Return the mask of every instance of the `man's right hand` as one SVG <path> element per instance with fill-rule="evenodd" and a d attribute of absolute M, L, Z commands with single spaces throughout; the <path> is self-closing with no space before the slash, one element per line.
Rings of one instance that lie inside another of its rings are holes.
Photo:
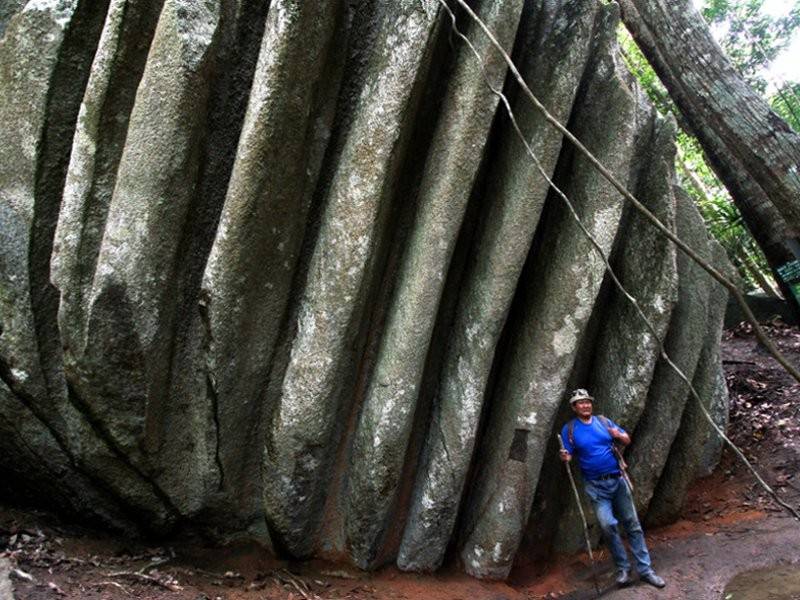
<path fill-rule="evenodd" d="M 572 457 L 570 453 L 566 450 L 562 448 L 559 452 L 560 458 L 563 462 L 570 462 Z"/>

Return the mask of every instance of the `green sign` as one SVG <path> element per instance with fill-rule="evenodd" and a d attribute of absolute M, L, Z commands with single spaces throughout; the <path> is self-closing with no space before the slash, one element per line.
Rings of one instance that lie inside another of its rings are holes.
<path fill-rule="evenodd" d="M 792 291 L 795 298 L 800 302 L 800 261 L 794 260 L 783 264 L 777 268 L 777 272 Z"/>

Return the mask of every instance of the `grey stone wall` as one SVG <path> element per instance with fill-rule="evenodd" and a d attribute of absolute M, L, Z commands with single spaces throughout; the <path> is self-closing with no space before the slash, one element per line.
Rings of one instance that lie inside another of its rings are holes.
<path fill-rule="evenodd" d="M 631 457 L 642 508 L 657 504 L 658 520 L 675 514 L 689 482 L 674 474 L 693 473 L 711 441 L 682 385 L 658 358 L 658 345 L 611 283 L 601 260 L 527 155 L 488 82 L 505 90 L 542 167 L 562 187 L 630 290 L 723 423 L 726 406 L 717 381 L 722 296 L 707 276 L 662 240 L 524 98 L 482 32 L 457 8 L 458 26 L 485 58 L 482 66 L 452 32 L 449 16 L 435 0 L 271 0 L 38 0 L 14 5 L 0 17 L 0 327 L 0 475 L 6 497 L 35 502 L 127 532 L 164 536 L 185 527 L 222 539 L 241 537 L 258 540 L 282 556 L 342 558 L 367 569 L 395 562 L 404 570 L 436 570 L 450 555 L 477 577 L 503 578 L 526 555 L 574 548 L 573 516 L 552 445 L 571 386 L 588 386 L 597 395 L 597 407 L 635 434 Z M 589 0 L 479 0 L 472 4 L 515 58 L 535 94 L 658 215 L 707 257 L 713 254 L 696 209 L 673 185 L 674 125 L 656 115 L 623 66 L 614 41 L 619 9 Z M 531 511 L 537 491 L 549 509 Z"/>

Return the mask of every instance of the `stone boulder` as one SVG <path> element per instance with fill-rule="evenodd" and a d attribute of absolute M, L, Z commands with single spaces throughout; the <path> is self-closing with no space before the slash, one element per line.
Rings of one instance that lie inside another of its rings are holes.
<path fill-rule="evenodd" d="M 405 0 L 386 2 L 272 0 L 39 0 L 4 3 L 0 15 L 0 292 L 0 494 L 135 535 L 168 537 L 179 529 L 217 540 L 252 539 L 282 557 L 345 560 L 368 570 L 393 562 L 406 571 L 433 571 L 452 558 L 477 577 L 505 578 L 515 562 L 569 547 L 571 498 L 555 455 L 555 432 L 569 414 L 564 400 L 575 385 L 592 388 L 603 410 L 635 434 L 630 455 L 641 506 L 669 519 L 683 497 L 689 474 L 712 463 L 720 448 L 687 399 L 686 387 L 659 358 L 659 336 L 721 423 L 727 411 L 717 355 L 722 299 L 701 269 L 678 254 L 530 103 L 481 29 L 456 2 Z M 657 117 L 625 68 L 616 44 L 617 5 L 577 0 L 478 0 L 470 4 L 495 33 L 541 101 L 665 222 L 706 257 L 711 248 L 697 211 L 673 184 L 674 123 Z M 656 327 L 652 337 L 625 295 L 615 289 L 599 248 Z M 508 117 L 502 89 L 517 120 Z"/>

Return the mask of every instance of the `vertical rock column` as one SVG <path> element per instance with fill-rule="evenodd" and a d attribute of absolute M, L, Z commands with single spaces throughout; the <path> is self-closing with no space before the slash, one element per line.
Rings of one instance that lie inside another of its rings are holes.
<path fill-rule="evenodd" d="M 203 135 L 197 177 L 190 209 L 187 213 L 178 244 L 176 267 L 172 275 L 175 285 L 172 291 L 175 317 L 172 332 L 169 388 L 163 393 L 169 399 L 159 419 L 149 424 L 148 437 L 158 441 L 152 466 L 153 471 L 159 474 L 158 481 L 187 515 L 201 511 L 208 516 L 206 524 L 218 531 L 244 531 L 252 522 L 261 525 L 260 532 L 250 531 L 264 541 L 257 476 L 248 479 L 252 486 L 234 484 L 236 499 L 247 498 L 246 509 L 239 505 L 224 505 L 230 496 L 220 492 L 226 489 L 223 470 L 219 464 L 220 436 L 213 399 L 208 397 L 205 354 L 206 338 L 200 310 L 202 281 L 217 229 L 234 163 L 265 27 L 270 3 L 259 0 L 225 0 L 220 3 L 219 32 L 216 37 L 213 63 L 208 82 L 207 110 L 202 122 Z M 260 455 L 256 443 L 248 445 L 250 455 Z M 257 472 L 258 466 L 242 465 L 242 469 Z"/>
<path fill-rule="evenodd" d="M 626 205 L 627 217 L 624 231 L 618 240 L 620 248 L 614 264 L 615 272 L 626 289 L 637 301 L 656 332 L 654 336 L 630 301 L 614 287 L 610 304 L 605 312 L 594 354 L 590 387 L 604 413 L 631 431 L 641 416 L 660 349 L 660 341 L 666 334 L 673 308 L 677 300 L 676 248 L 631 206 Z M 654 116 L 649 147 L 637 148 L 638 184 L 629 186 L 650 211 L 673 231 L 675 226 L 675 200 L 671 182 L 674 177 L 675 131 L 674 122 Z"/>
<path fill-rule="evenodd" d="M 644 408 L 648 390 L 659 355 L 660 341 L 665 336 L 677 295 L 676 248 L 630 205 L 626 204 L 624 218 L 615 245 L 613 268 L 626 290 L 635 298 L 656 331 L 656 337 L 652 334 L 634 306 L 614 285 L 607 276 L 607 284 L 612 286 L 611 296 L 607 306 L 597 307 L 599 314 L 592 317 L 601 320 L 598 336 L 592 350 L 593 359 L 587 387 L 595 398 L 595 410 L 611 418 L 629 431 L 633 430 Z M 674 121 L 660 118 L 640 94 L 640 135 L 634 148 L 633 171 L 627 187 L 671 230 L 675 228 L 675 200 L 671 182 L 674 176 Z M 554 545 L 559 552 L 574 552 L 580 550 L 586 542 L 575 502 L 569 502 L 559 520 Z M 587 519 L 594 523 L 594 513 L 582 493 Z"/>
<path fill-rule="evenodd" d="M 206 338 L 205 359 L 208 399 L 215 408 L 219 442 L 218 457 L 224 490 L 238 503 L 261 505 L 260 466 L 264 443 L 254 435 L 264 418 L 264 389 L 273 350 L 284 316 L 313 191 L 328 136 L 339 78 L 327 79 L 331 58 L 331 40 L 345 7 L 338 1 L 317 3 L 280 0 L 270 6 L 248 107 L 217 233 L 203 277 L 200 307 Z"/>
<path fill-rule="evenodd" d="M 647 523 L 652 524 L 665 524 L 678 518 L 683 507 L 688 488 L 696 476 L 696 466 L 700 460 L 704 447 L 704 443 L 708 436 L 716 436 L 696 400 L 689 391 L 678 432 L 670 450 L 668 458 L 660 477 L 647 513 Z M 692 382 L 706 410 L 710 410 L 715 396 L 717 376 L 721 369 L 720 346 L 725 311 L 727 307 L 728 291 L 714 280 L 711 284 L 705 336 Z M 711 242 L 712 263 L 724 273 L 728 259 L 723 248 L 716 242 Z"/>
<path fill-rule="evenodd" d="M 45 252 L 49 255 L 51 239 L 47 239 L 51 215 L 57 214 L 61 190 L 53 189 L 59 182 L 52 168 L 64 158 L 46 143 L 64 146 L 66 140 L 52 140 L 56 132 L 71 135 L 82 91 L 74 89 L 57 103 L 51 96 L 52 90 L 66 76 L 84 78 L 88 72 L 70 72 L 64 65 L 65 55 L 73 49 L 70 42 L 85 15 L 80 14 L 78 0 L 70 2 L 47 2 L 33 3 L 17 15 L 0 43 L 0 131 L 5 141 L 0 147 L 0 244 L 3 250 L 3 259 L 0 263 L 0 354 L 6 383 L 17 392 L 46 403 L 49 395 L 61 396 L 63 392 L 63 377 L 59 374 L 61 356 L 44 354 L 48 343 L 39 334 L 49 329 L 48 262 L 40 260 Z"/>
<path fill-rule="evenodd" d="M 688 387 L 662 358 L 657 364 L 649 390 L 644 412 L 632 435 L 633 442 L 627 453 L 631 476 L 635 483 L 634 496 L 640 512 L 648 506 L 659 477 L 666 463 L 670 447 L 678 430 L 685 404 Z M 710 278 L 700 267 L 680 251 L 677 258 L 679 283 L 679 298 L 672 315 L 664 347 L 667 354 L 691 381 L 707 331 L 708 305 Z M 676 217 L 677 235 L 705 258 L 709 257 L 708 238 L 702 218 L 688 195 L 676 187 L 677 212 Z"/>
<path fill-rule="evenodd" d="M 32 445 L 53 450 L 46 438 L 55 441 L 73 470 L 67 490 L 91 481 L 91 487 L 81 488 L 84 497 L 94 497 L 93 486 L 107 491 L 123 508 L 110 510 L 133 513 L 142 523 L 159 526 L 172 519 L 169 511 L 150 484 L 142 480 L 122 456 L 112 450 L 68 397 L 56 324 L 57 296 L 48 283 L 51 247 L 69 155 L 69 150 L 96 43 L 100 36 L 107 2 L 58 2 L 31 2 L 15 16 L 0 43 L 0 131 L 6 141 L 0 148 L 0 246 L 4 251 L 0 267 L 0 375 L 14 394 L 31 412 L 23 411 L 10 400 L 1 407 L 5 418 L 14 423 L 22 416 L 40 422 L 27 424 L 28 431 L 47 430 Z M 105 511 L 103 502 L 98 504 L 98 512 Z"/>
<path fill-rule="evenodd" d="M 37 273 L 33 258 L 38 212 L 51 211 L 55 199 L 41 197 L 38 167 L 48 159 L 44 143 L 51 111 L 58 110 L 49 103 L 49 90 L 55 83 L 70 27 L 76 19 L 77 0 L 59 4 L 54 2 L 26 10 L 18 15 L 0 43 L 0 133 L 5 141 L 0 146 L 0 244 L 3 250 L 3 259 L 0 263 L 0 358 L 3 366 L 3 378 L 10 387 L 20 393 L 45 401 L 50 392 L 40 360 L 37 333 L 37 303 L 33 297 L 32 286 L 42 287 L 42 273 Z"/>
<path fill-rule="evenodd" d="M 493 51 L 485 35 L 473 24 L 468 30 L 478 52 L 489 57 L 487 63 L 480 64 L 467 46 L 461 41 L 454 71 L 444 97 L 421 183 L 414 224 L 403 256 L 376 362 L 361 413 L 355 438 L 349 486 L 347 528 L 351 551 L 357 564 L 369 566 L 377 555 L 399 485 L 428 349 L 449 264 L 498 101 L 487 85 L 483 70 L 493 87 L 502 87 L 507 68 L 499 54 Z M 522 4 L 519 0 L 482 2 L 480 14 L 508 50 L 516 34 Z"/>
<path fill-rule="evenodd" d="M 130 115 L 161 5 L 149 0 L 112 0 L 94 60 L 78 118 L 51 260 L 51 280 L 60 290 L 59 326 L 68 374 L 84 352 L 88 303 L 98 255 L 127 132 Z"/>
<path fill-rule="evenodd" d="M 729 394 L 722 362 L 721 355 L 715 358 L 716 366 L 710 391 L 711 397 L 708 409 L 713 421 L 723 432 L 727 432 L 729 420 Z M 698 462 L 695 466 L 695 477 L 707 477 L 714 471 L 721 458 L 724 442 L 715 430 L 709 426 L 705 437 L 702 442 L 702 448 Z"/>
<path fill-rule="evenodd" d="M 380 7 L 378 32 L 373 43 L 365 80 L 326 201 L 326 205 L 298 311 L 297 331 L 291 346 L 291 354 L 267 436 L 264 478 L 265 513 L 273 534 L 289 553 L 299 556 L 311 553 L 328 482 L 328 470 L 337 441 L 334 437 L 340 412 L 342 379 L 354 374 L 340 372 L 352 347 L 365 302 L 365 294 L 375 270 L 375 250 L 392 193 L 394 177 L 403 149 L 403 132 L 412 116 L 412 92 L 420 72 L 424 73 L 438 13 L 435 2 L 422 3 L 410 0 Z"/>
<path fill-rule="evenodd" d="M 71 379 L 86 409 L 100 422 L 108 439 L 138 467 L 146 478 L 151 459 L 159 450 L 162 416 L 170 400 L 168 391 L 175 318 L 177 275 L 180 259 L 180 241 L 194 198 L 203 140 L 209 83 L 214 64 L 221 6 L 216 0 L 191 1 L 168 0 L 162 9 L 131 115 L 89 299 L 89 308 L 84 353 Z M 190 446 L 204 447 L 206 434 L 189 424 L 168 434 Z M 183 510 L 194 510 L 203 499 L 195 497 Z M 176 454 L 172 468 L 176 468 L 182 456 Z M 195 478 L 197 470 L 185 472 Z M 206 468 L 199 476 L 209 476 Z"/>
<path fill-rule="evenodd" d="M 521 321 L 516 325 L 498 379 L 484 440 L 485 448 L 476 466 L 477 479 L 466 517 L 465 542 L 461 554 L 468 574 L 483 578 L 505 578 L 509 572 L 528 519 L 547 441 L 582 337 L 606 270 L 603 261 L 556 195 L 549 200 L 558 203 L 547 226 L 540 253 L 532 258 L 534 279 L 522 283 L 524 298 Z M 582 87 L 582 97 L 576 102 L 572 124 L 576 136 L 613 172 L 625 179 L 629 168 L 636 125 L 634 100 L 615 52 L 616 8 L 604 8 L 596 35 L 595 51 Z M 606 254 L 610 251 L 622 212 L 622 198 L 582 155 L 573 157 L 565 190 L 585 225 Z"/>
<path fill-rule="evenodd" d="M 507 120 L 505 119 L 499 153 L 493 160 L 486 196 L 486 215 L 472 251 L 474 262 L 465 276 L 445 358 L 422 460 L 416 478 L 409 520 L 404 533 L 398 562 L 402 569 L 433 570 L 440 564 L 453 531 L 474 447 L 478 424 L 495 349 L 505 321 L 548 189 Z M 562 121 L 567 119 L 589 53 L 591 32 L 597 9 L 594 3 L 568 2 L 558 9 L 542 1 L 533 6 L 520 35 L 524 36 L 522 74 L 551 112 Z M 521 95 L 513 104 L 519 124 L 547 173 L 552 173 L 561 147 L 561 137 Z"/>

